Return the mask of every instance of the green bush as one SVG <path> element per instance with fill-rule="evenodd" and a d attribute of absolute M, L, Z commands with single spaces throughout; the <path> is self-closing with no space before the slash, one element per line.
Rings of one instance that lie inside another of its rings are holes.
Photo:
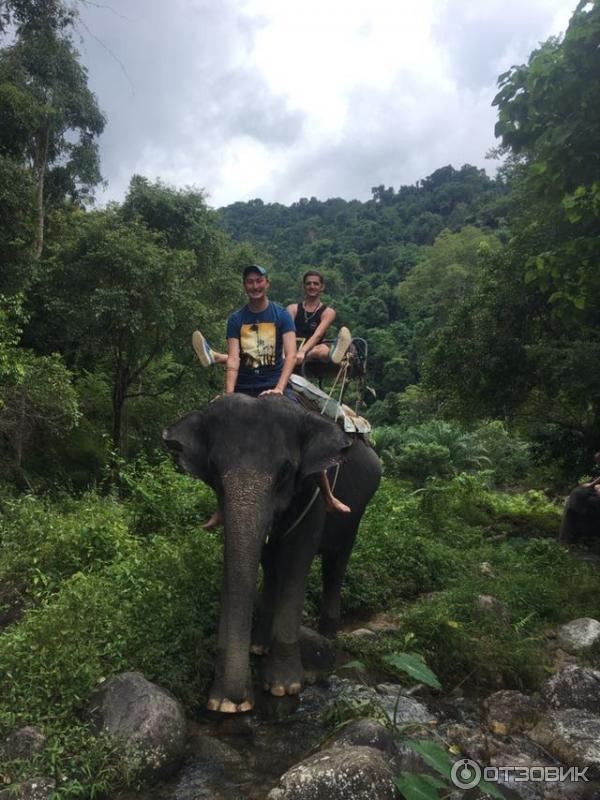
<path fill-rule="evenodd" d="M 133 530 L 141 534 L 160 533 L 167 535 L 174 530 L 195 531 L 210 515 L 216 506 L 216 500 L 212 491 L 200 481 L 178 470 L 170 459 L 162 454 L 157 463 L 151 463 L 144 457 L 139 458 L 134 462 L 122 468 L 119 475 L 121 486 L 127 502 L 127 509 L 131 519 Z"/>
<path fill-rule="evenodd" d="M 530 446 L 519 438 L 509 434 L 502 422 L 496 421 L 484 423 L 471 430 L 466 429 L 457 423 L 432 420 L 406 429 L 399 426 L 383 427 L 375 430 L 373 436 L 375 447 L 382 460 L 386 474 L 409 481 L 416 486 L 422 486 L 428 478 L 447 478 L 462 472 L 488 471 L 494 486 L 504 486 L 514 484 L 524 479 L 531 464 Z"/>

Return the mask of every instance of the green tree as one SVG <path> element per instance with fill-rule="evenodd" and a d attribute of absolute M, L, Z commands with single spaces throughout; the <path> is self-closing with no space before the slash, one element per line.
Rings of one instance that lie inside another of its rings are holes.
<path fill-rule="evenodd" d="M 514 67 L 499 78 L 500 90 L 494 101 L 499 111 L 496 133 L 501 138 L 503 146 L 522 158 L 525 164 L 523 189 L 534 212 L 520 228 L 520 236 L 533 240 L 537 246 L 531 247 L 524 265 L 527 280 L 539 286 L 559 314 L 570 315 L 577 314 L 596 325 L 600 293 L 600 156 L 597 144 L 600 133 L 600 98 L 598 88 L 600 68 L 600 1 L 580 0 L 571 19 L 563 40 L 551 39 L 531 54 L 527 65 Z"/>
<path fill-rule="evenodd" d="M 199 318 L 202 287 L 194 284 L 196 263 L 191 251 L 169 249 L 159 234 L 150 231 L 138 220 L 123 222 L 116 207 L 107 211 L 82 214 L 76 225 L 72 221 L 61 245 L 57 246 L 50 262 L 48 273 L 39 288 L 44 297 L 43 319 L 37 321 L 37 335 L 46 338 L 46 345 L 58 348 L 74 368 L 93 370 L 104 367 L 112 378 L 112 445 L 120 452 L 122 448 L 123 418 L 126 403 L 133 397 L 159 394 L 172 386 L 182 368 L 177 363 L 163 364 L 163 369 L 154 373 L 152 384 L 148 380 L 151 368 L 170 352 L 174 342 L 189 339 L 192 320 Z"/>
<path fill-rule="evenodd" d="M 87 83 L 87 73 L 80 63 L 71 39 L 71 29 L 75 16 L 74 11 L 59 0 L 24 0 L 5 4 L 17 26 L 14 43 L 0 51 L 0 112 L 3 122 L 0 138 L 0 152 L 30 169 L 35 185 L 35 225 L 33 247 L 34 258 L 39 260 L 44 246 L 45 223 L 48 201 L 59 202 L 65 197 L 80 201 L 88 197 L 92 188 L 100 181 L 97 138 L 104 128 L 105 120 Z"/>

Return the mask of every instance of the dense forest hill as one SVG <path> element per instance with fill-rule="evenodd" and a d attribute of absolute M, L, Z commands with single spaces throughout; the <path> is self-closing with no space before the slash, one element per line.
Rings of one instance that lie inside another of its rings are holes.
<path fill-rule="evenodd" d="M 431 245 L 442 230 L 449 229 L 455 231 L 466 225 L 496 229 L 502 221 L 502 209 L 497 200 L 508 192 L 502 179 L 491 180 L 483 170 L 466 164 L 458 170 L 449 165 L 411 186 L 402 186 L 396 193 L 392 187 L 379 186 L 372 189 L 372 199 L 366 202 L 336 198 L 323 201 L 303 198 L 288 207 L 278 203 L 264 203 L 260 199 L 234 203 L 218 211 L 225 229 L 235 241 L 250 241 L 271 254 L 278 270 L 291 277 L 295 289 L 298 275 L 292 271 L 302 264 L 320 264 L 331 272 L 338 288 L 346 292 L 363 276 L 373 273 L 386 274 L 397 281 L 403 278 L 408 264 L 398 258 L 398 247 L 409 245 Z"/>
<path fill-rule="evenodd" d="M 419 343 L 424 321 L 410 311 L 416 295 L 429 294 L 428 313 L 440 316 L 442 306 L 456 302 L 456 289 L 463 295 L 464 287 L 453 286 L 452 270 L 461 284 L 472 279 L 481 245 L 497 246 L 502 236 L 509 190 L 502 174 L 491 180 L 483 170 L 467 164 L 456 170 L 450 164 L 411 186 L 402 186 L 398 191 L 382 186 L 372 188 L 372 199 L 366 202 L 336 198 L 324 201 L 302 199 L 290 206 L 256 200 L 235 203 L 218 211 L 225 231 L 237 242 L 248 242 L 271 268 L 273 296 L 285 302 L 296 301 L 301 290 L 301 275 L 309 268 L 318 268 L 326 278 L 327 298 L 338 310 L 338 322 L 348 325 L 355 335 L 367 338 L 370 346 L 369 381 L 379 397 L 385 398 L 390 392 L 399 392 L 420 381 L 420 358 L 424 349 Z M 394 414 L 375 413 L 378 422 L 395 422 Z"/>

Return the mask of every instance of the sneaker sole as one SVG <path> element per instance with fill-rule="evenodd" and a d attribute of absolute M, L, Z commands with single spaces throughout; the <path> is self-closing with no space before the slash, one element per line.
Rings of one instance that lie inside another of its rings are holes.
<path fill-rule="evenodd" d="M 330 355 L 330 361 L 335 364 L 341 363 L 349 348 L 352 340 L 351 333 L 347 327 L 343 326 L 340 329 Z"/>
<path fill-rule="evenodd" d="M 215 363 L 211 353 L 210 352 L 208 344 L 203 336 L 199 331 L 195 331 L 192 336 L 192 345 L 200 363 L 204 367 L 209 367 Z"/>

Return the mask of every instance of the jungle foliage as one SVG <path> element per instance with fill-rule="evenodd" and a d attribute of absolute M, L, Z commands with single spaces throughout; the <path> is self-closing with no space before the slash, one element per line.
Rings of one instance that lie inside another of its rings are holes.
<path fill-rule="evenodd" d="M 0 740 L 18 724 L 39 724 L 48 737 L 47 747 L 30 762 L 0 760 L 0 780 L 14 788 L 26 776 L 53 775 L 62 797 L 98 797 L 135 785 L 135 766 L 112 743 L 92 737 L 80 714 L 96 682 L 123 669 L 136 669 L 174 692 L 192 713 L 201 706 L 212 665 L 222 553 L 220 538 L 198 529 L 214 505 L 210 491 L 176 471 L 160 452 L 160 431 L 178 415 L 203 404 L 222 388 L 222 374 L 199 368 L 188 341 L 196 326 L 222 347 L 225 315 L 242 302 L 239 269 L 251 259 L 269 266 L 275 301 L 298 300 L 301 274 L 311 267 L 322 271 L 339 320 L 369 342 L 367 415 L 376 427 L 373 441 L 386 469 L 383 486 L 365 517 L 344 588 L 344 613 L 357 616 L 379 610 L 402 610 L 401 632 L 378 648 L 365 643 L 355 655 L 383 672 L 390 653 L 413 651 L 424 657 L 448 690 L 469 675 L 479 688 L 536 687 L 545 664 L 547 627 L 580 616 L 600 615 L 598 575 L 555 543 L 561 507 L 551 496 L 589 473 L 592 452 L 600 449 L 600 164 L 597 145 L 600 133 L 600 0 L 579 3 L 563 38 L 548 41 L 499 78 L 497 131 L 503 165 L 493 179 L 474 166 L 443 166 L 413 186 L 373 187 L 370 201 L 304 198 L 288 207 L 256 200 L 213 211 L 199 188 L 177 189 L 133 175 L 124 201 L 96 210 L 91 201 L 101 175 L 96 141 L 106 123 L 75 49 L 76 4 L 56 0 L 0 0 L 0 282 Z M 509 614 L 500 628 L 478 612 L 472 598 L 493 591 Z M 316 566 L 308 587 L 307 622 L 317 615 L 318 579 Z"/>

